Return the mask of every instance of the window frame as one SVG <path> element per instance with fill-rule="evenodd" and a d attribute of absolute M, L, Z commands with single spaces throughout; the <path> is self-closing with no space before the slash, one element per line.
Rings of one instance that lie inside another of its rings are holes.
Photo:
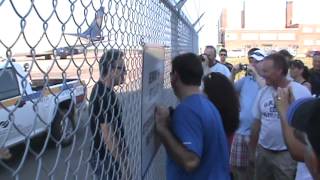
<path fill-rule="evenodd" d="M 9 99 L 19 96 L 21 96 L 20 88 L 18 80 L 16 73 L 16 70 L 12 67 L 8 67 L 4 68 L 0 68 L 0 76 L 2 72 L 7 70 L 11 72 L 8 73 L 12 73 L 14 76 L 12 80 L 15 82 L 12 82 L 17 88 L 18 93 L 15 94 L 9 97 L 4 97 L 3 99 L 0 95 L 0 101 L 7 100 L 5 99 Z"/>

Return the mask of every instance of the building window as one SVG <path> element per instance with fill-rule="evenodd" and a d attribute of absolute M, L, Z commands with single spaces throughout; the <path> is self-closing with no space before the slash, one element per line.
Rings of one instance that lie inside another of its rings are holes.
<path fill-rule="evenodd" d="M 277 40 L 277 34 L 275 33 L 261 33 L 260 36 L 260 40 Z"/>
<path fill-rule="evenodd" d="M 238 38 L 238 37 L 236 33 L 226 33 L 225 38 L 227 40 L 237 40 Z"/>
<path fill-rule="evenodd" d="M 304 40 L 304 45 L 309 46 L 314 45 L 314 44 L 313 40 Z"/>
<path fill-rule="evenodd" d="M 241 35 L 241 39 L 244 40 L 258 40 L 258 34 L 256 33 L 244 33 L 242 34 Z"/>
<path fill-rule="evenodd" d="M 313 32 L 313 28 L 309 27 L 304 27 L 303 29 L 303 33 L 312 33 Z"/>
<path fill-rule="evenodd" d="M 293 33 L 279 33 L 278 36 L 278 40 L 295 40 L 296 38 L 295 39 L 295 34 Z"/>

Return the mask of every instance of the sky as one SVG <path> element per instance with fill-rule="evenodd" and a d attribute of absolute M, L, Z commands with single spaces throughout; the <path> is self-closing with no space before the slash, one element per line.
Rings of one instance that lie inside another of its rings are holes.
<path fill-rule="evenodd" d="M 242 0 L 187 0 L 182 10 L 192 23 L 205 11 L 205 15 L 195 27 L 196 31 L 203 27 L 199 34 L 199 47 L 202 48 L 206 45 L 216 45 L 218 40 L 218 20 L 223 7 L 228 7 L 230 10 L 229 18 L 235 26 L 239 26 L 239 16 L 236 12 L 242 8 Z M 26 24 L 18 18 L 9 0 L 0 1 L 0 40 L 10 48 L 17 40 L 18 36 L 20 40 L 24 38 L 20 35 L 20 26 L 25 28 L 27 42 L 32 46 L 38 44 L 39 49 L 44 50 L 52 49 L 44 36 L 40 42 L 39 41 L 43 30 L 42 21 L 38 18 L 33 18 L 38 16 L 33 9 L 26 19 Z M 282 10 L 285 6 L 286 0 L 246 0 L 248 17 L 246 20 L 247 26 L 254 28 L 262 29 L 266 27 L 279 28 L 283 27 L 284 17 Z M 320 5 L 320 0 L 294 0 L 294 12 L 293 23 L 319 23 L 320 13 L 319 9 Z M 75 16 L 74 19 L 69 20 L 65 27 L 65 32 L 75 33 L 75 24 L 82 24 L 82 31 L 88 27 L 94 17 L 93 8 L 88 8 L 88 15 L 87 19 L 89 22 L 84 21 L 83 7 L 78 3 L 81 1 L 76 1 L 73 15 Z M 61 26 L 57 27 L 53 24 L 61 24 L 58 18 L 54 16 L 48 22 L 47 34 L 54 47 L 59 43 L 61 34 Z M 52 0 L 34 0 L 34 4 L 44 20 L 51 16 L 52 8 Z M 65 10 L 69 3 L 67 0 L 59 0 L 57 6 L 58 16 L 62 22 L 66 22 L 68 18 L 72 18 L 70 11 Z M 23 17 L 30 12 L 27 11 L 31 8 L 31 0 L 13 0 L 14 6 Z M 12 51 L 17 52 L 17 49 L 30 50 L 27 43 L 17 43 L 12 47 Z M 4 57 L 5 52 L 3 46 L 0 41 L 0 56 Z M 95 0 L 91 2 L 97 9 L 100 0 Z M 89 5 L 92 0 L 81 0 L 84 4 Z M 133 0 L 127 0 L 126 3 L 131 3 L 136 2 Z M 111 3 L 111 6 L 115 6 L 115 3 Z M 120 12 L 111 12 L 115 14 Z"/>

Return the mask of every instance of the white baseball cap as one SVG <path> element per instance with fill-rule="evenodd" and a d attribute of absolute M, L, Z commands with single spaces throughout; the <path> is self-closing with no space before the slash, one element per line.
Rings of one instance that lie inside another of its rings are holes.
<path fill-rule="evenodd" d="M 266 53 L 262 50 L 258 50 L 254 51 L 252 54 L 251 53 L 249 57 L 253 58 L 257 61 L 261 61 L 266 57 Z"/>

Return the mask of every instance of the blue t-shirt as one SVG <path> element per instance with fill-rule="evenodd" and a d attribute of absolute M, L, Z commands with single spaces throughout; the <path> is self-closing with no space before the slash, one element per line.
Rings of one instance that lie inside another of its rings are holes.
<path fill-rule="evenodd" d="M 258 84 L 255 79 L 251 76 L 245 76 L 235 83 L 235 87 L 236 91 L 240 93 L 240 106 L 241 110 L 240 111 L 240 122 L 239 127 L 236 132 L 237 134 L 246 135 L 250 135 L 251 126 L 254 120 L 253 113 L 252 115 L 252 110 L 254 103 L 256 97 L 260 89 Z"/>
<path fill-rule="evenodd" d="M 203 95 L 199 94 L 195 94 L 188 97 L 179 104 L 174 112 L 171 124 L 172 131 L 181 143 L 185 145 L 187 149 L 198 155 L 200 159 L 200 164 L 197 169 L 190 173 L 187 172 L 174 161 L 168 153 L 167 168 L 167 180 L 230 180 L 230 171 L 228 161 L 229 157 L 227 140 L 222 123 L 221 117 L 216 107 Z"/>

